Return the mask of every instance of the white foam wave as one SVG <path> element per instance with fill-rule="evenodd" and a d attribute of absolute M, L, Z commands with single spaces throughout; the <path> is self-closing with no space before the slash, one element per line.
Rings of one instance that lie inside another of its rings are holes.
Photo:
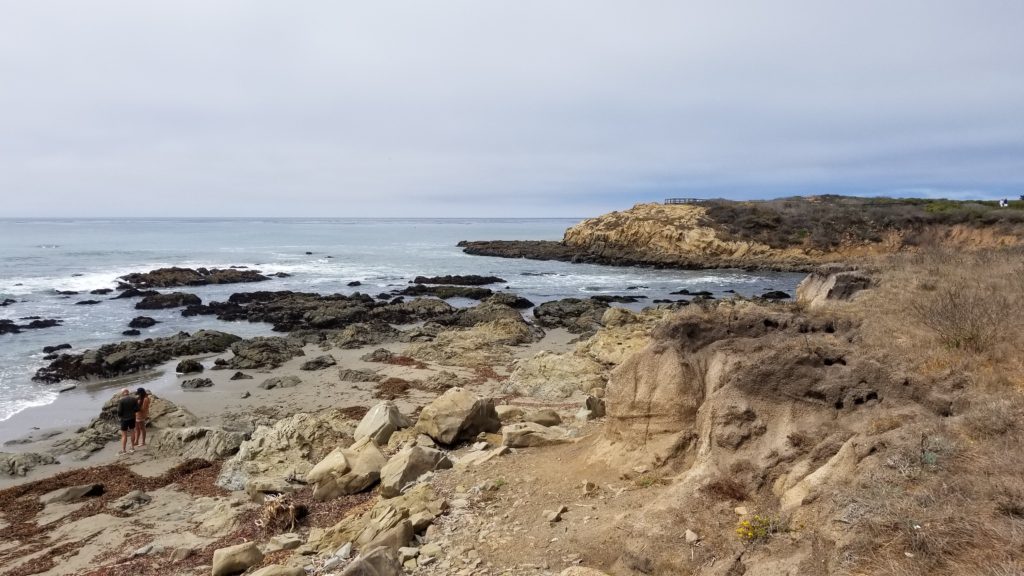
<path fill-rule="evenodd" d="M 53 403 L 60 394 L 55 391 L 39 391 L 39 393 L 30 399 L 10 399 L 0 402 L 0 422 L 4 421 L 12 417 L 18 413 L 29 408 L 48 405 Z"/>

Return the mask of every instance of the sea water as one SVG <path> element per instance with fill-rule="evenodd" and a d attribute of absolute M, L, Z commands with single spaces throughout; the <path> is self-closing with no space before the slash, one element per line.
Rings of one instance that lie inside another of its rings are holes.
<path fill-rule="evenodd" d="M 373 295 L 401 288 L 417 275 L 476 274 L 504 277 L 510 290 L 537 303 L 568 297 L 588 297 L 597 294 L 647 296 L 637 307 L 681 289 L 750 296 L 777 289 L 791 293 L 802 275 L 782 273 L 750 273 L 736 270 L 686 271 L 469 256 L 455 246 L 459 240 L 559 240 L 565 229 L 579 220 L 567 219 L 0 219 L 0 300 L 13 299 L 16 303 L 0 308 L 0 318 L 16 320 L 32 316 L 62 319 L 62 326 L 0 336 L 0 425 L 19 411 L 55 402 L 60 386 L 31 382 L 35 370 L 47 364 L 42 347 L 68 343 L 75 352 L 130 338 L 120 334 L 134 316 L 145 315 L 161 321 L 137 338 L 158 337 L 207 328 L 222 330 L 246 337 L 272 333 L 263 323 L 222 322 L 211 316 L 181 317 L 180 309 L 135 311 L 136 299 L 111 299 L 118 294 L 90 295 L 89 290 L 115 287 L 119 276 L 168 266 L 199 267 L 247 266 L 265 273 L 286 272 L 292 276 L 259 283 L 175 288 L 198 295 L 204 302 L 223 301 L 235 291 L 284 290 L 350 294 L 357 291 Z M 82 300 L 100 300 L 96 305 L 76 305 Z M 60 295 L 56 291 L 78 291 L 76 295 Z"/>

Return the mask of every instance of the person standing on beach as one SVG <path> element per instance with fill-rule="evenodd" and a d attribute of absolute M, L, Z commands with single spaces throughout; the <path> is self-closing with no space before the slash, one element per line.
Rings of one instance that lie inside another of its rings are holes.
<path fill-rule="evenodd" d="M 135 417 L 134 443 L 140 447 L 146 445 L 146 425 L 151 401 L 151 397 L 144 388 L 139 387 L 136 392 L 138 407 Z"/>
<path fill-rule="evenodd" d="M 119 454 L 133 453 L 136 445 L 135 429 L 136 423 L 136 415 L 139 409 L 138 399 L 131 394 L 129 390 L 126 388 L 121 391 L 121 397 L 118 402 L 117 407 L 117 415 L 120 422 L 121 438 L 122 449 Z M 130 436 L 132 445 L 130 450 L 127 449 L 127 443 Z"/>

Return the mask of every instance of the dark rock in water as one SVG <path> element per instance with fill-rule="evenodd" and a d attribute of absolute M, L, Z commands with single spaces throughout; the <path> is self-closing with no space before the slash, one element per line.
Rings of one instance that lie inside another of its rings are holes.
<path fill-rule="evenodd" d="M 238 380 L 253 379 L 253 376 L 245 374 L 245 373 L 238 371 L 228 379 L 233 381 Z"/>
<path fill-rule="evenodd" d="M 214 362 L 215 367 L 216 366 L 228 366 L 229 364 L 228 360 L 227 360 L 223 358 L 216 358 Z"/>
<path fill-rule="evenodd" d="M 391 295 L 387 293 L 381 293 L 376 296 L 377 299 L 382 300 L 387 300 L 391 299 Z"/>
<path fill-rule="evenodd" d="M 609 303 L 634 303 L 639 301 L 639 299 L 643 299 L 647 296 L 630 296 L 608 295 L 595 295 L 590 297 L 590 299 L 598 302 Z"/>
<path fill-rule="evenodd" d="M 450 286 L 446 285 L 436 286 L 428 286 L 421 284 L 417 284 L 393 293 L 408 296 L 432 296 L 443 299 L 459 297 L 477 300 L 481 300 L 494 294 L 490 289 L 485 288 L 462 286 Z"/>
<path fill-rule="evenodd" d="M 249 266 L 241 265 L 232 265 L 228 267 L 232 269 L 247 269 L 248 267 Z"/>
<path fill-rule="evenodd" d="M 178 292 L 163 294 L 157 294 L 144 297 L 140 302 L 136 303 L 135 308 L 142 310 L 175 308 L 196 305 L 200 305 L 202 302 L 200 298 L 194 294 Z"/>
<path fill-rule="evenodd" d="M 669 293 L 675 295 L 687 295 L 701 297 L 713 297 L 712 293 L 708 291 L 702 291 L 692 292 L 687 289 L 683 289 Z"/>
<path fill-rule="evenodd" d="M 496 283 L 506 283 L 507 281 L 501 278 L 494 276 L 466 275 L 447 275 L 434 277 L 417 276 L 411 283 L 416 284 L 437 284 L 467 286 L 479 286 Z"/>
<path fill-rule="evenodd" d="M 238 369 L 248 369 L 275 368 L 294 357 L 304 355 L 301 342 L 287 338 L 277 337 L 257 337 L 235 343 L 230 347 L 235 356 L 229 360 L 229 366 Z"/>
<path fill-rule="evenodd" d="M 109 294 L 114 291 L 110 288 L 101 288 L 99 289 L 95 289 L 90 291 L 89 293 L 93 295 L 105 295 Z"/>
<path fill-rule="evenodd" d="M 0 335 L 5 334 L 13 334 L 18 333 L 21 331 L 18 325 L 13 322 L 13 321 L 5 319 L 0 319 Z"/>
<path fill-rule="evenodd" d="M 32 317 L 33 319 L 27 324 L 19 326 L 24 329 L 39 329 L 53 327 L 61 325 L 62 321 L 57 319 L 36 319 L 36 317 Z"/>
<path fill-rule="evenodd" d="M 777 300 L 790 299 L 791 297 L 789 294 L 783 291 L 774 290 L 764 293 L 759 297 L 766 300 Z"/>
<path fill-rule="evenodd" d="M 270 278 L 254 270 L 245 270 L 236 268 L 220 269 L 210 269 L 202 268 L 194 269 L 174 267 L 153 270 L 145 273 L 134 273 L 121 277 L 128 285 L 138 288 L 152 288 L 209 285 L 214 284 L 243 283 L 266 281 Z"/>
<path fill-rule="evenodd" d="M 727 289 L 722 292 L 729 293 L 735 294 L 736 292 L 735 290 L 731 289 Z"/>
<path fill-rule="evenodd" d="M 647 289 L 650 287 L 641 285 L 636 285 L 638 286 L 630 286 L 625 289 L 630 291 L 632 290 Z"/>
<path fill-rule="evenodd" d="M 195 373 L 201 373 L 204 369 L 202 364 L 198 361 L 194 359 L 186 359 L 179 362 L 176 367 L 175 371 L 182 374 Z"/>
<path fill-rule="evenodd" d="M 509 292 L 498 292 L 484 300 L 484 303 L 492 303 L 505 305 L 515 309 L 526 309 L 534 307 L 536 304 L 525 298 Z"/>
<path fill-rule="evenodd" d="M 142 335 L 140 331 L 136 329 L 130 329 L 122 332 L 122 335 L 129 336 L 137 336 Z"/>
<path fill-rule="evenodd" d="M 596 330 L 601 326 L 601 318 L 609 306 L 607 303 L 595 300 L 583 300 L 575 298 L 568 298 L 560 300 L 546 302 L 534 308 L 533 313 L 539 325 L 546 328 L 552 328 L 565 327 L 570 333 L 580 334 Z"/>
<path fill-rule="evenodd" d="M 43 356 L 43 360 L 45 360 L 49 361 L 57 359 L 59 355 L 55 353 L 50 353 L 52 354 L 47 354 Z"/>
<path fill-rule="evenodd" d="M 147 316 L 139 316 L 134 318 L 129 322 L 128 326 L 131 328 L 148 328 L 153 326 L 159 322 L 152 318 Z"/>
<path fill-rule="evenodd" d="M 92 305 L 99 304 L 100 302 L 96 300 L 82 300 L 84 301 L 79 301 L 74 304 L 78 305 Z"/>
<path fill-rule="evenodd" d="M 59 295 L 63 295 L 67 296 L 74 295 L 78 295 L 79 293 L 78 291 L 66 290 L 63 291 L 59 290 L 55 290 L 55 293 Z"/>
<path fill-rule="evenodd" d="M 297 386 L 301 383 L 301 379 L 293 375 L 288 376 L 281 376 L 269 378 L 258 385 L 259 388 L 268 390 L 276 388 L 288 388 Z"/>
<path fill-rule="evenodd" d="M 690 304 L 690 302 L 686 300 L 657 299 L 653 300 L 653 304 L 672 304 L 678 306 L 685 306 Z"/>
<path fill-rule="evenodd" d="M 305 254 L 308 255 L 313 255 L 313 252 L 311 251 L 306 251 Z"/>
<path fill-rule="evenodd" d="M 55 383 L 64 380 L 82 380 L 90 378 L 108 378 L 137 372 L 156 366 L 177 356 L 189 356 L 223 352 L 240 338 L 231 334 L 203 329 L 193 334 L 182 332 L 174 336 L 136 341 L 126 341 L 102 346 L 94 350 L 87 350 L 80 354 L 64 354 L 45 367 L 38 370 L 33 380 L 38 382 Z"/>
<path fill-rule="evenodd" d="M 278 272 L 276 273 L 275 273 L 268 275 L 272 277 L 283 278 L 287 278 L 292 276 L 291 274 L 283 272 Z"/>
<path fill-rule="evenodd" d="M 322 355 L 305 362 L 300 365 L 300 370 L 310 371 L 321 370 L 336 365 L 335 359 L 330 355 Z"/>
<path fill-rule="evenodd" d="M 373 351 L 360 357 L 360 360 L 367 362 L 386 362 L 390 360 L 394 357 L 394 353 L 384 348 L 380 348 Z"/>
<path fill-rule="evenodd" d="M 405 298 L 401 296 L 399 296 L 394 298 L 388 303 L 392 305 L 397 305 L 402 304 L 405 302 Z"/>
<path fill-rule="evenodd" d="M 195 378 L 193 379 L 186 380 L 181 383 L 181 388 L 192 389 L 211 387 L 214 385 L 211 379 L 207 378 Z"/>
<path fill-rule="evenodd" d="M 0 303 L 0 307 L 4 307 L 16 303 L 16 301 L 12 299 L 3 299 Z"/>
<path fill-rule="evenodd" d="M 328 255 L 324 257 L 327 259 L 331 259 L 335 258 L 331 255 Z"/>
<path fill-rule="evenodd" d="M 363 284 L 359 281 L 352 281 L 350 282 L 349 283 L 348 281 L 347 286 L 353 287 L 360 286 Z"/>
<path fill-rule="evenodd" d="M 43 347 L 42 351 L 47 354 L 53 353 L 58 351 L 72 348 L 72 344 L 67 343 L 57 345 L 53 346 L 49 346 Z"/>
<path fill-rule="evenodd" d="M 157 290 L 142 290 L 129 287 L 112 299 L 120 299 L 138 297 L 143 297 L 152 296 L 160 294 Z"/>

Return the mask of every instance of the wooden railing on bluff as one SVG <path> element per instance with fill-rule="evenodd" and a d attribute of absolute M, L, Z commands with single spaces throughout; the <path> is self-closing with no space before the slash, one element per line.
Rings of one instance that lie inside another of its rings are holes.
<path fill-rule="evenodd" d="M 693 198 L 669 198 L 664 200 L 664 204 L 668 205 L 677 204 L 698 204 L 706 201 L 705 199 Z"/>

